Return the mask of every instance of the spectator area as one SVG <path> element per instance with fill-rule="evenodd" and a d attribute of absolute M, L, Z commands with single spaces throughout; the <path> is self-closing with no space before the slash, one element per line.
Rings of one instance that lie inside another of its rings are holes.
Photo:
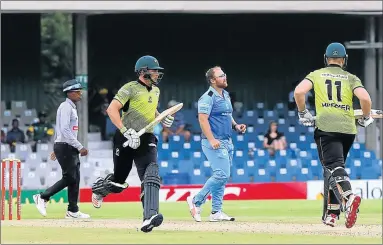
<path fill-rule="evenodd" d="M 301 181 L 323 179 L 321 166 L 313 137 L 314 128 L 304 127 L 298 124 L 296 111 L 289 111 L 285 105 L 281 103 L 276 105 L 272 110 L 265 109 L 262 103 L 257 103 L 254 110 L 245 110 L 241 113 L 235 113 L 236 121 L 249 125 L 246 133 L 242 135 L 233 133 L 233 140 L 235 148 L 233 166 L 232 164 L 230 182 L 235 183 L 258 182 L 278 182 Z M 190 143 L 185 143 L 182 137 L 171 136 L 168 143 L 162 143 L 159 136 L 158 161 L 163 184 L 203 184 L 212 174 L 209 163 L 202 152 L 200 143 L 201 139 L 199 126 L 197 120 L 197 113 L 195 109 L 182 109 L 186 121 L 189 122 L 193 135 Z M 11 153 L 8 144 L 1 144 L 1 158 L 19 158 L 22 162 L 22 189 L 39 189 L 48 187 L 61 178 L 61 170 L 57 162 L 51 162 L 48 157 L 53 147 L 53 143 L 38 144 L 36 152 L 32 152 L 29 144 L 17 144 L 15 153 Z M 382 160 L 376 158 L 374 152 L 367 150 L 362 143 L 354 142 L 346 163 L 346 170 L 349 174 L 351 179 L 376 179 L 382 177 Z M 110 173 L 113 169 L 112 152 L 111 148 L 97 143 L 101 140 L 100 136 L 90 134 L 89 145 L 93 145 L 97 151 L 91 151 L 87 161 L 81 163 L 81 187 L 90 186 L 97 177 Z M 10 109 L 5 109 L 5 103 L 1 102 L 1 113 L 3 120 L 3 129 L 9 128 L 9 124 L 15 116 L 20 119 L 20 127 L 29 125 L 36 116 L 36 110 L 28 109 L 25 102 L 12 102 Z M 277 152 L 272 158 L 263 148 L 263 138 L 271 120 L 278 122 L 278 128 L 286 137 L 288 148 Z M 16 171 L 12 176 L 16 178 Z"/>

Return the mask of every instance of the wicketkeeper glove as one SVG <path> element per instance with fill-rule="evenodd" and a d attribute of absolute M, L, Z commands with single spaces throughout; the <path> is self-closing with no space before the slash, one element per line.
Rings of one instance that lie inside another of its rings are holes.
<path fill-rule="evenodd" d="M 310 127 L 315 125 L 315 119 L 309 111 L 309 110 L 306 109 L 298 113 L 299 118 L 299 122 L 305 126 Z"/>
<path fill-rule="evenodd" d="M 170 115 L 166 116 L 162 121 L 162 124 L 166 127 L 171 127 L 171 126 L 174 121 L 174 117 Z"/>
<path fill-rule="evenodd" d="M 372 116 L 366 116 L 368 117 L 363 117 L 358 119 L 357 122 L 361 127 L 366 127 L 373 123 L 374 122 L 374 118 L 370 117 Z"/>
<path fill-rule="evenodd" d="M 124 136 L 127 140 L 129 148 L 130 146 L 133 149 L 137 149 L 140 145 L 140 138 L 138 134 L 135 130 L 131 128 L 127 130 L 126 127 L 124 127 L 120 129 L 120 131 Z"/>

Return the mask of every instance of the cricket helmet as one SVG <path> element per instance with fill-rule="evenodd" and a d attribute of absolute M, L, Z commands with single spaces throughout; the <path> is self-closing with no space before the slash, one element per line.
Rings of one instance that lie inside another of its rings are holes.
<path fill-rule="evenodd" d="M 327 46 L 326 51 L 324 55 L 324 61 L 326 66 L 328 66 L 327 58 L 344 58 L 344 63 L 343 67 L 344 69 L 347 65 L 348 55 L 346 51 L 346 48 L 340 43 L 335 43 L 337 42 L 333 43 L 332 43 Z"/>
<path fill-rule="evenodd" d="M 149 55 L 145 55 L 138 59 L 135 65 L 135 71 L 138 75 L 144 74 L 144 78 L 150 80 L 153 84 L 158 84 L 162 78 L 164 73 L 161 71 L 165 69 L 163 68 L 159 65 L 159 64 L 158 60 L 154 57 Z M 151 80 L 151 73 L 147 70 L 157 70 L 158 72 L 158 77 L 156 81 Z"/>

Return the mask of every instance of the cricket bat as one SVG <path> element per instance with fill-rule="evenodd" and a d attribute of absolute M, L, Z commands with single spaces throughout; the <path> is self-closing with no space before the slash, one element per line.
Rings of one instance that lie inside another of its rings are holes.
<path fill-rule="evenodd" d="M 379 119 L 383 118 L 383 111 L 381 110 L 372 109 L 371 112 L 371 117 L 375 119 Z M 356 109 L 358 110 L 354 110 L 354 115 L 356 119 L 357 117 L 357 119 L 362 117 L 363 115 L 363 111 L 360 109 Z"/>
<path fill-rule="evenodd" d="M 163 120 L 166 116 L 171 115 L 177 112 L 183 107 L 183 103 L 180 103 L 176 105 L 165 110 L 161 113 L 150 123 L 139 131 L 138 130 L 138 135 L 140 136 L 150 129 L 155 126 Z M 123 148 L 124 147 L 128 146 L 128 142 L 126 142 L 123 144 Z"/>

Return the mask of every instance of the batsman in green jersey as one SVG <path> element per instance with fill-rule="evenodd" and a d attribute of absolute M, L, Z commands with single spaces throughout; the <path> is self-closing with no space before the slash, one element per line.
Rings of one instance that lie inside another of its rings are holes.
<path fill-rule="evenodd" d="M 299 121 L 306 126 L 315 126 L 314 139 L 315 139 L 320 160 L 322 164 L 324 173 L 324 203 L 322 220 L 325 225 L 334 227 L 342 210 L 345 214 L 345 226 L 349 228 L 353 227 L 357 219 L 361 197 L 357 196 L 353 194 L 348 174 L 345 169 L 345 164 L 348 153 L 354 141 L 357 132 L 353 108 L 353 96 L 355 95 L 359 100 L 364 116 L 358 120 L 358 124 L 363 127 L 367 127 L 374 121 L 370 115 L 371 107 L 371 100 L 368 93 L 357 76 L 345 71 L 348 57 L 345 47 L 339 43 L 331 43 L 327 48 L 324 57 L 326 67 L 314 71 L 307 75 L 303 81 L 296 87 L 294 95 L 298 109 Z M 316 118 L 305 108 L 305 93 L 314 88 L 315 98 Z"/>
<path fill-rule="evenodd" d="M 95 208 L 100 208 L 104 197 L 111 193 L 119 193 L 128 187 L 126 180 L 131 170 L 134 160 L 141 183 L 141 199 L 144 210 L 144 220 L 141 229 L 144 232 L 150 232 L 153 228 L 161 225 L 163 221 L 163 216 L 159 211 L 159 196 L 160 182 L 159 171 L 157 161 L 157 139 L 153 133 L 153 129 L 149 130 L 140 137 L 137 132 L 153 121 L 158 113 L 157 108 L 159 100 L 160 91 L 157 86 L 163 75 L 163 68 L 159 66 L 158 60 L 151 56 L 143 56 L 136 62 L 135 71 L 138 76 L 138 80 L 130 82 L 121 87 L 108 108 L 107 112 L 112 122 L 117 128 L 113 141 L 113 151 L 114 173 L 108 175 L 104 178 L 98 178 L 92 186 L 92 202 Z M 170 127 L 175 119 L 171 116 L 167 116 L 161 123 L 166 127 Z M 123 146 L 124 142 L 128 142 L 128 147 Z M 122 110 L 122 116 L 120 116 L 120 110 Z"/>

